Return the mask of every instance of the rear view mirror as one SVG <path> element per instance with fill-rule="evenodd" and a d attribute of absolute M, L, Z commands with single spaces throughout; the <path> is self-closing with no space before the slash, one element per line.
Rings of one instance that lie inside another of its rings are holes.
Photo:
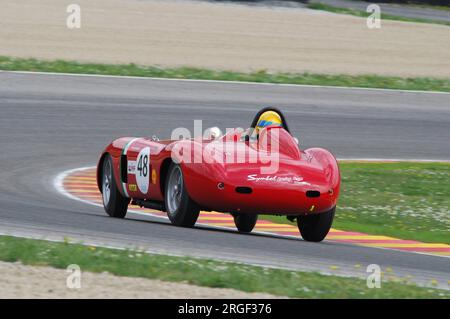
<path fill-rule="evenodd" d="M 212 127 L 207 129 L 206 129 L 203 135 L 203 138 L 207 140 L 214 140 L 222 136 L 222 131 L 217 127 Z"/>

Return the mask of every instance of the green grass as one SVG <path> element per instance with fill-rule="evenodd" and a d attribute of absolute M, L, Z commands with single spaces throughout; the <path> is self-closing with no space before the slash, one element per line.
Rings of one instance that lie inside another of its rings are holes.
<path fill-rule="evenodd" d="M 230 288 L 248 292 L 266 292 L 275 295 L 306 298 L 450 298 L 450 292 L 436 289 L 420 287 L 411 284 L 407 284 L 399 279 L 384 281 L 379 289 L 368 289 L 365 280 L 352 278 L 346 278 L 335 276 L 327 276 L 319 274 L 267 268 L 202 259 L 153 255 L 137 251 L 89 247 L 79 244 L 59 243 L 37 240 L 0 236 L 0 260 L 10 262 L 21 262 L 28 265 L 44 265 L 59 268 L 65 268 L 70 264 L 76 264 L 80 266 L 82 271 L 99 272 L 105 271 L 116 275 L 149 278 L 177 282 L 181 281 L 200 286 Z"/>
<path fill-rule="evenodd" d="M 336 7 L 331 5 L 320 3 L 309 3 L 307 6 L 308 8 L 316 10 L 321 10 L 341 14 L 347 14 L 360 17 L 367 17 L 372 14 L 365 11 L 354 9 L 348 8 Z M 400 21 L 406 22 L 427 23 L 443 25 L 450 26 L 450 22 L 420 18 L 412 18 L 393 15 L 381 13 L 381 19 Z"/>
<path fill-rule="evenodd" d="M 66 61 L 60 60 L 48 61 L 33 59 L 15 58 L 0 56 L 0 70 L 11 71 L 31 71 L 84 74 L 92 74 L 115 75 L 169 78 L 214 80 L 256 82 L 266 83 L 295 84 L 376 88 L 411 90 L 417 90 L 450 92 L 450 78 L 433 78 L 425 77 L 411 78 L 371 75 L 335 75 L 304 73 L 273 73 L 263 70 L 251 73 L 245 73 L 229 71 L 220 71 L 187 67 L 171 68 L 160 68 L 153 66 L 144 66 L 133 64 L 111 64 L 81 63 L 73 61 Z"/>
<path fill-rule="evenodd" d="M 366 233 L 384 235 L 427 242 L 450 243 L 450 163 L 355 163 L 345 162 L 340 164 L 342 182 L 340 198 L 333 227 L 344 230 L 360 231 Z M 260 216 L 263 218 L 282 223 L 290 223 L 286 218 L 277 216 Z"/>

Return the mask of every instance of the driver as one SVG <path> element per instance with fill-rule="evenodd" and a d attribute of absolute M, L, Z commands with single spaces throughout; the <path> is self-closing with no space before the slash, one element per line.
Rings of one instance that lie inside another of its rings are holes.
<path fill-rule="evenodd" d="M 248 139 L 254 141 L 259 139 L 259 135 L 261 130 L 269 126 L 278 126 L 282 127 L 283 126 L 281 116 L 277 112 L 270 110 L 263 112 L 259 117 L 253 130 L 251 127 L 248 132 L 250 133 L 248 137 Z"/>
<path fill-rule="evenodd" d="M 281 113 L 277 109 L 273 108 L 266 108 L 258 112 L 253 121 L 251 127 L 242 134 L 241 139 L 247 141 L 257 141 L 259 137 L 260 131 L 265 128 L 271 126 L 275 126 L 282 127 L 289 131 Z"/>
<path fill-rule="evenodd" d="M 256 125 L 255 130 L 258 135 L 260 131 L 260 130 L 265 127 L 272 126 L 278 126 L 282 127 L 282 120 L 280 116 L 277 112 L 273 111 L 265 111 L 259 118 Z"/>

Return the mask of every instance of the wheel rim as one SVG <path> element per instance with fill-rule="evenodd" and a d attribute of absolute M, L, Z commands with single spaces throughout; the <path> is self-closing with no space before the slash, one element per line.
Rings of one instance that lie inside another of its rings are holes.
<path fill-rule="evenodd" d="M 180 207 L 183 189 L 183 178 L 182 173 L 180 167 L 177 166 L 173 171 L 169 179 L 168 183 L 167 196 L 168 213 L 172 215 L 176 213 L 179 207 Z"/>
<path fill-rule="evenodd" d="M 111 166 L 109 161 L 108 160 L 105 164 L 103 175 L 103 179 L 102 192 L 103 202 L 104 206 L 107 206 L 109 202 L 111 193 L 111 182 L 112 178 L 111 170 Z"/>

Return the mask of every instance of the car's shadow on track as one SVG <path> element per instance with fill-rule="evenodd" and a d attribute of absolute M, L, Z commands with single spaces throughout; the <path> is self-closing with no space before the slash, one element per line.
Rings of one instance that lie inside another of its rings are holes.
<path fill-rule="evenodd" d="M 207 232 L 227 234 L 241 236 L 248 236 L 266 238 L 270 238 L 282 240 L 306 242 L 301 238 L 300 234 L 296 237 L 269 233 L 255 232 L 246 233 L 242 233 L 236 230 L 236 229 L 197 223 L 193 228 L 187 228 L 177 227 L 171 224 L 169 220 L 162 217 L 161 218 L 149 215 L 148 218 L 152 219 L 142 218 L 137 218 L 127 215 L 126 220 L 130 221 L 148 223 L 160 225 L 169 227 L 174 229 L 195 230 L 203 231 Z M 335 244 L 333 243 L 324 241 L 320 244 Z M 316 243 L 310 243 L 313 244 L 318 244 Z"/>
<path fill-rule="evenodd" d="M 331 242 L 326 240 L 319 243 L 307 242 L 301 238 L 300 233 L 297 237 L 293 236 L 281 235 L 273 233 L 260 232 L 242 233 L 237 231 L 236 229 L 197 223 L 194 227 L 190 228 L 181 227 L 177 227 L 171 224 L 168 218 L 162 216 L 160 217 L 148 214 L 148 215 L 139 214 L 129 211 L 125 218 L 123 219 L 112 218 L 101 212 L 96 212 L 95 214 L 89 213 L 82 213 L 88 215 L 103 218 L 110 220 L 114 220 L 118 222 L 133 222 L 141 224 L 151 224 L 166 227 L 175 231 L 177 230 L 192 231 L 201 231 L 203 232 L 227 234 L 234 236 L 250 236 L 253 238 L 262 238 L 301 242 L 310 244 L 333 245 L 342 245 L 342 243 Z"/>

